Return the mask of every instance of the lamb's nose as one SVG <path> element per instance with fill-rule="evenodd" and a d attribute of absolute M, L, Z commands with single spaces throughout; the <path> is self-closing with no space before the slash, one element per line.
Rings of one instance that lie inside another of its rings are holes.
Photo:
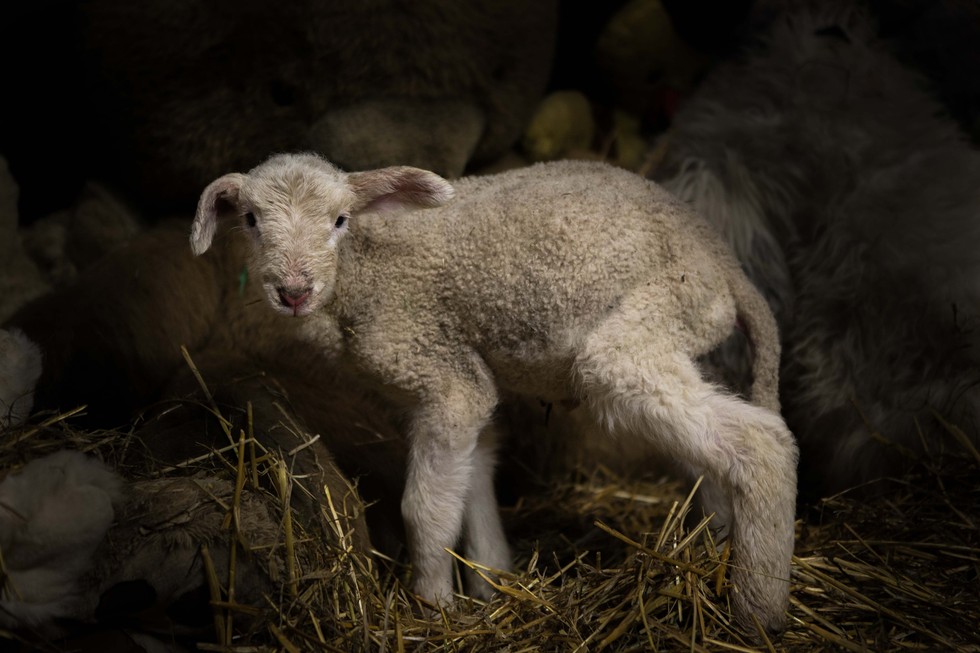
<path fill-rule="evenodd" d="M 280 300 L 283 305 L 295 309 L 303 305 L 309 297 L 312 289 L 309 287 L 279 287 L 277 289 Z"/>

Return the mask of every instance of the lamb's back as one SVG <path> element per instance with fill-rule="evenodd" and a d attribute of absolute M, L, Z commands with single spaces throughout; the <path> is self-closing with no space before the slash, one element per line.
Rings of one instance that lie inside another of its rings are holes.
<path fill-rule="evenodd" d="M 397 216 L 375 216 L 366 238 L 359 238 L 361 300 L 373 316 L 380 310 L 389 319 L 436 321 L 465 335 L 473 343 L 485 342 L 497 346 L 522 346 L 539 340 L 545 348 L 572 329 L 587 330 L 620 304 L 625 296 L 644 286 L 671 287 L 685 283 L 684 294 L 698 285 L 715 288 L 725 283 L 717 258 L 727 255 L 716 233 L 663 188 L 633 173 L 601 162 L 561 161 L 535 165 L 490 176 L 464 178 L 454 182 L 457 197 L 443 207 Z"/>
<path fill-rule="evenodd" d="M 693 263 L 702 264 L 718 256 L 717 235 L 663 188 L 633 173 L 601 162 L 561 161 L 528 167 L 489 177 L 464 178 L 457 183 L 458 199 L 439 210 L 451 256 L 451 293 L 486 306 L 502 303 L 511 311 L 515 300 L 538 311 L 549 304 L 571 315 L 595 314 L 597 305 L 608 306 L 640 284 L 667 279 L 686 273 Z"/>

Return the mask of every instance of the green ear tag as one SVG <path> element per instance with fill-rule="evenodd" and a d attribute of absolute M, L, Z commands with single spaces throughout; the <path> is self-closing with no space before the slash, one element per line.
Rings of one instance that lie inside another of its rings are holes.
<path fill-rule="evenodd" d="M 239 284 L 238 291 L 240 296 L 244 295 L 246 286 L 248 281 L 248 270 L 246 264 L 242 269 L 238 277 Z"/>

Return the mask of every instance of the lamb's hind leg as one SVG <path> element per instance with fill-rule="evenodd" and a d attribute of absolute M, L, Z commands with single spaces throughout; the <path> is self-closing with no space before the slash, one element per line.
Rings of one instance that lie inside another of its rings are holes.
<path fill-rule="evenodd" d="M 790 566 L 793 547 L 796 485 L 796 445 L 780 415 L 728 395 L 703 380 L 691 359 L 677 351 L 677 345 L 644 329 L 642 342 L 633 339 L 638 333 L 621 325 L 592 335 L 574 367 L 582 396 L 594 415 L 609 431 L 649 438 L 662 452 L 690 469 L 702 470 L 716 488 L 728 492 L 733 511 L 731 529 L 736 558 L 732 570 L 736 616 L 749 627 L 754 614 L 769 631 L 783 628 L 788 600 Z"/>

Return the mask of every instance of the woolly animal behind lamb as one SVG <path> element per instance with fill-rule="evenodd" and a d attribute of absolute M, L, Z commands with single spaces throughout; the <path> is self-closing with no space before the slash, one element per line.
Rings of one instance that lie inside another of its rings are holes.
<path fill-rule="evenodd" d="M 248 273 L 263 283 L 269 303 L 284 316 L 308 316 L 306 334 L 375 382 L 387 396 L 409 408 L 411 451 L 402 508 L 408 534 L 416 592 L 439 604 L 452 598 L 451 557 L 443 549 L 454 546 L 462 532 L 469 559 L 501 570 L 510 566 L 510 556 L 493 496 L 493 447 L 479 436 L 491 420 L 503 391 L 547 400 L 578 400 L 610 434 L 647 439 L 693 474 L 706 476 L 708 508 L 732 529 L 738 562 L 733 568 L 736 611 L 744 621 L 753 613 L 770 630 L 783 626 L 793 541 L 797 457 L 794 440 L 778 413 L 777 384 L 779 349 L 774 318 L 713 230 L 652 182 L 602 163 L 560 162 L 459 181 L 453 203 L 409 216 L 399 209 L 441 206 L 454 197 L 454 187 L 433 173 L 403 166 L 348 174 L 312 154 L 276 155 L 247 174 L 231 173 L 212 182 L 202 194 L 191 234 L 192 251 L 201 255 L 210 246 L 219 217 L 238 217 L 255 243 Z M 704 382 L 693 359 L 713 348 L 734 330 L 738 321 L 745 325 L 755 346 L 753 405 Z"/>
<path fill-rule="evenodd" d="M 868 14 L 851 1 L 791 3 L 738 59 L 717 68 L 679 111 L 672 126 L 665 161 L 655 178 L 719 228 L 774 309 L 783 338 L 782 400 L 785 416 L 801 446 L 801 489 L 814 494 L 832 493 L 901 471 L 905 451 L 939 453 L 946 428 L 929 413 L 933 408 L 960 425 L 977 443 L 980 414 L 980 255 L 980 153 L 970 146 L 917 75 L 899 63 Z"/>

